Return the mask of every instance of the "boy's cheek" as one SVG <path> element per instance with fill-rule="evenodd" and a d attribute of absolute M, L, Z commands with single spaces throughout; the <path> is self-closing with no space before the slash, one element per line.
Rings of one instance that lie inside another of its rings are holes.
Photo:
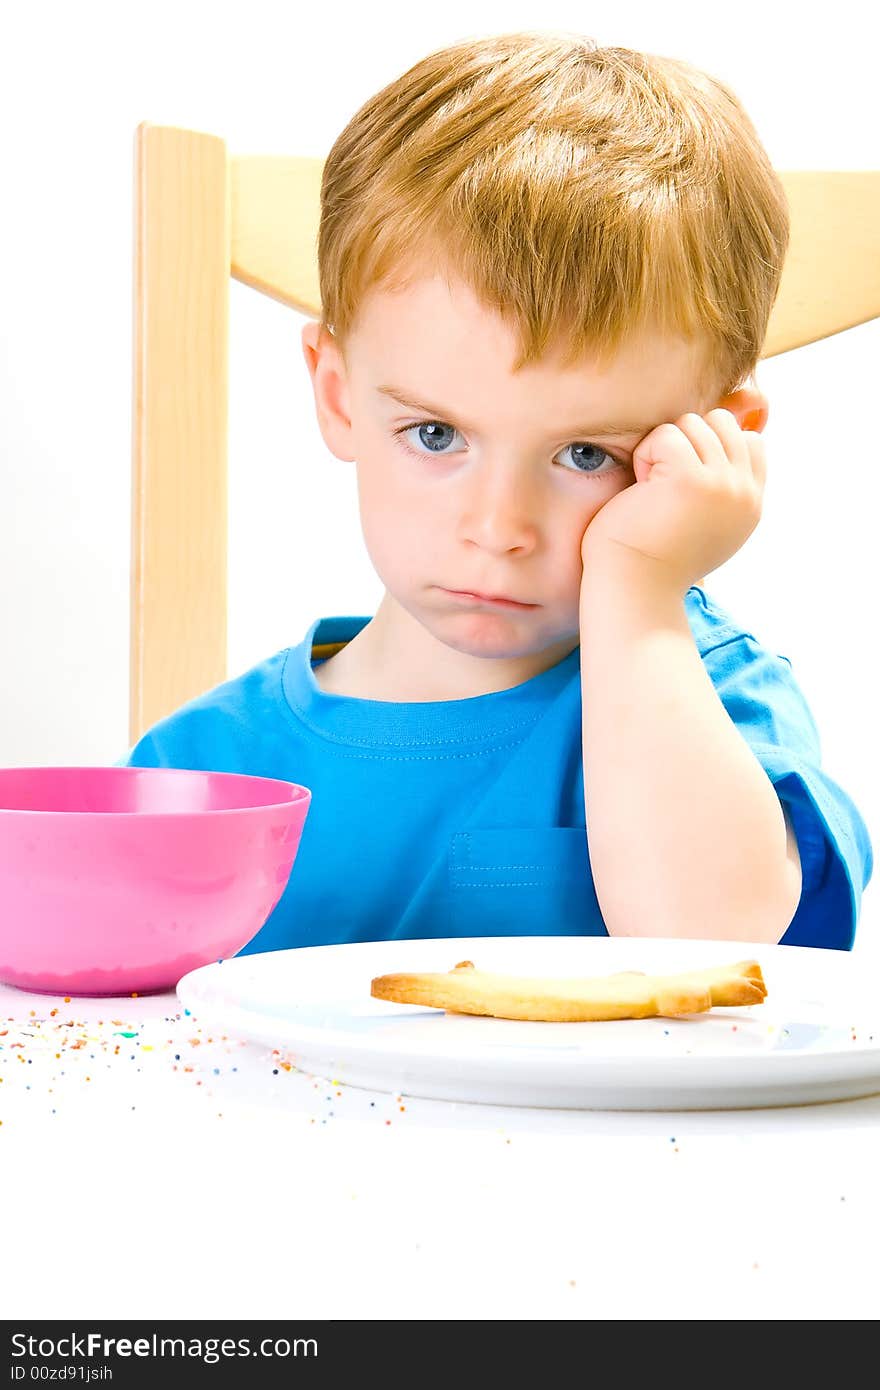
<path fill-rule="evenodd" d="M 633 484 L 634 478 L 628 473 L 624 481 L 612 491 L 603 496 L 599 502 L 592 505 L 588 510 L 584 512 L 581 519 L 580 534 L 581 540 L 595 518 L 623 491 Z"/>
<path fill-rule="evenodd" d="M 635 480 L 631 473 L 627 472 L 625 480 L 609 494 L 603 497 L 600 503 L 594 506 L 583 516 L 578 535 L 578 549 L 582 561 L 588 543 L 586 539 L 591 524 L 610 503 L 622 492 L 626 490 L 634 484 Z"/>

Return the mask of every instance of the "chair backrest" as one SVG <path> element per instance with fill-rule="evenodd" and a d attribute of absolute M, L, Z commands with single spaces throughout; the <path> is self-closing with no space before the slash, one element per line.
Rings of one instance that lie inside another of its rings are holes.
<path fill-rule="evenodd" d="M 231 276 L 312 318 L 320 315 L 317 245 L 322 159 L 228 154 L 225 142 L 215 135 L 143 122 L 136 128 L 134 160 L 134 335 L 131 610 L 129 731 L 132 743 L 154 722 L 226 678 L 227 473 L 229 282 Z M 880 317 L 880 171 L 780 171 L 792 213 L 790 246 L 762 354 L 765 359 Z"/>

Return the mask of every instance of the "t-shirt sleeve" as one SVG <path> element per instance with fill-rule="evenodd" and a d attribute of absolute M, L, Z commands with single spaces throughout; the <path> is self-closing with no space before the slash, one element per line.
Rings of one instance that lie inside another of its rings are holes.
<path fill-rule="evenodd" d="M 211 763 L 200 758 L 196 740 L 193 736 L 199 722 L 185 711 L 179 711 L 159 721 L 144 733 L 114 765 L 123 767 L 172 768 L 199 770 L 210 769 Z"/>
<path fill-rule="evenodd" d="M 179 746 L 181 739 L 174 737 L 173 721 L 165 719 L 144 734 L 112 765 L 122 767 L 188 767 L 187 750 Z"/>
<path fill-rule="evenodd" d="M 797 840 L 802 869 L 802 892 L 797 910 L 781 944 L 848 949 L 853 945 L 863 894 L 873 871 L 873 852 L 866 825 L 850 797 L 822 768 L 818 729 L 808 704 L 794 677 L 789 658 L 767 651 L 749 633 L 738 633 L 700 653 L 724 707 L 768 775 L 788 815 Z"/>
<path fill-rule="evenodd" d="M 116 761 L 112 766 L 123 767 L 151 767 L 170 766 L 170 764 L 161 762 L 155 745 L 151 739 L 144 737 L 131 747 L 128 752 Z"/>

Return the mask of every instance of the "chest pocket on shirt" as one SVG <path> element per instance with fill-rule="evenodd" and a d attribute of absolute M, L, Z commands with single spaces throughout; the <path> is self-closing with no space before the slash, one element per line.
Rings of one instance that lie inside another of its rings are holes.
<path fill-rule="evenodd" d="M 587 846 L 586 832 L 583 828 L 545 827 L 530 828 L 480 829 L 453 834 L 449 852 L 449 899 L 453 927 L 457 935 L 606 935 L 595 893 Z"/>

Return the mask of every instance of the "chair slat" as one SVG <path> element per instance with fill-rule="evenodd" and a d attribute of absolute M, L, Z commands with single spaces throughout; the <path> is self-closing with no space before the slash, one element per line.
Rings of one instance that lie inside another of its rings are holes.
<path fill-rule="evenodd" d="M 224 142 L 210 135 L 141 123 L 135 135 L 134 335 L 130 685 L 130 735 L 133 741 L 155 721 L 225 677 L 226 665 L 228 351 L 229 287 L 229 207 L 227 157 Z"/>

